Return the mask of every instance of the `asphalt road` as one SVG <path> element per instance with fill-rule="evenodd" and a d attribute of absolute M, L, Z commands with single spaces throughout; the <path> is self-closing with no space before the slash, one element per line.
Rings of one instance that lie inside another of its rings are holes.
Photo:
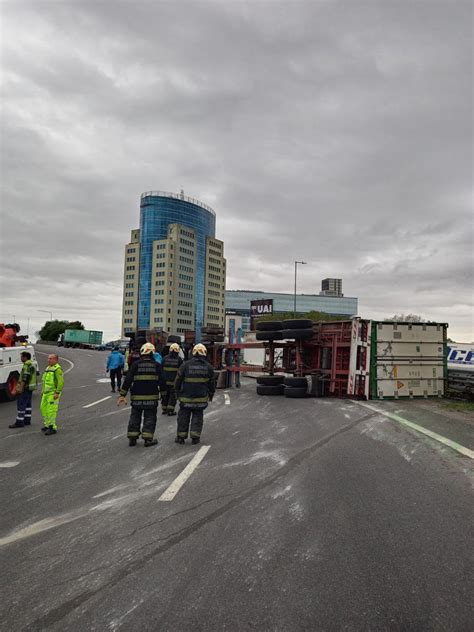
<path fill-rule="evenodd" d="M 129 447 L 125 435 L 129 410 L 117 409 L 115 397 L 84 408 L 110 395 L 110 386 L 103 381 L 106 353 L 61 349 L 63 368 L 69 370 L 60 409 L 58 434 L 47 438 L 40 432 L 39 397 L 35 394 L 32 428 L 8 430 L 15 416 L 15 403 L 0 404 L 0 468 L 2 509 L 0 523 L 1 584 L 0 617 L 2 630 L 107 631 L 301 631 L 435 631 L 466 632 L 472 629 L 472 459 L 385 416 L 391 411 L 466 446 L 472 439 L 472 421 L 464 417 L 413 403 L 375 403 L 381 413 L 347 400 L 256 397 L 255 382 L 247 379 L 240 390 L 219 391 L 206 412 L 202 446 L 174 444 L 176 418 L 159 416 L 157 448 Z M 210 446 L 200 463 L 171 501 L 158 500 L 202 448 Z"/>

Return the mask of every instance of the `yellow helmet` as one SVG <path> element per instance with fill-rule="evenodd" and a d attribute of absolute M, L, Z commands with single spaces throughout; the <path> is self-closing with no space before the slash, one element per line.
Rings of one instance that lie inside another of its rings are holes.
<path fill-rule="evenodd" d="M 207 350 L 205 346 L 203 344 L 199 343 L 193 347 L 192 354 L 195 355 L 200 355 L 204 356 L 207 355 Z"/>
<path fill-rule="evenodd" d="M 146 342 L 148 343 L 143 344 L 141 348 L 140 349 L 140 354 L 143 355 L 151 354 L 155 353 L 155 346 L 151 343 Z"/>
<path fill-rule="evenodd" d="M 173 352 L 179 353 L 180 349 L 179 345 L 176 343 L 172 343 L 170 346 L 170 351 Z"/>

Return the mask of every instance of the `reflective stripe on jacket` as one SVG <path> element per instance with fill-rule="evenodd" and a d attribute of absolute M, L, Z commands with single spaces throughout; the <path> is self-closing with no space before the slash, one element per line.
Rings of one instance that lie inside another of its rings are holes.
<path fill-rule="evenodd" d="M 64 385 L 64 380 L 62 368 L 58 362 L 54 366 L 47 366 L 42 376 L 42 393 L 56 392 L 61 393 Z"/>
<path fill-rule="evenodd" d="M 204 357 L 196 356 L 186 362 L 179 368 L 175 383 L 175 386 L 179 401 L 186 408 L 191 408 L 202 409 L 207 407 L 209 396 L 213 396 L 215 389 L 215 385 L 214 370 Z"/>
<path fill-rule="evenodd" d="M 136 361 L 132 363 L 128 370 L 127 375 L 123 383 L 120 391 L 120 395 L 125 397 L 130 389 L 132 406 L 141 407 L 150 407 L 157 406 L 159 399 L 159 389 L 164 387 L 164 381 L 161 366 L 155 362 L 154 358 L 150 355 L 143 355 Z"/>

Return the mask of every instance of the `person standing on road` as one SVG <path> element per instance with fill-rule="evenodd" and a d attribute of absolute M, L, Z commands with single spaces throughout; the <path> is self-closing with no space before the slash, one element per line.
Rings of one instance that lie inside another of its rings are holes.
<path fill-rule="evenodd" d="M 59 359 L 57 354 L 50 354 L 48 357 L 48 364 L 42 376 L 42 397 L 40 407 L 44 425 L 42 429 L 45 435 L 52 435 L 57 433 L 57 416 L 60 398 L 64 385 L 64 378 L 62 368 L 58 361 Z"/>
<path fill-rule="evenodd" d="M 122 372 L 125 363 L 123 354 L 120 351 L 119 347 L 115 347 L 108 357 L 107 362 L 106 371 L 110 373 L 111 387 L 111 391 L 115 393 L 115 385 L 117 381 L 117 390 L 120 391 L 122 379 Z"/>
<path fill-rule="evenodd" d="M 176 403 L 175 381 L 178 370 L 183 362 L 183 361 L 179 355 L 180 348 L 177 343 L 172 343 L 169 349 L 169 353 L 165 356 L 162 364 L 164 376 L 166 383 L 166 387 L 162 394 L 162 414 L 166 414 L 170 416 L 176 415 L 175 409 Z"/>
<path fill-rule="evenodd" d="M 17 388 L 17 392 L 19 396 L 17 400 L 17 416 L 14 424 L 9 425 L 9 428 L 20 428 L 31 425 L 32 399 L 33 392 L 36 388 L 37 383 L 36 374 L 36 369 L 31 360 L 31 353 L 25 351 L 21 353 L 21 360 L 23 364 Z"/>
<path fill-rule="evenodd" d="M 178 371 L 175 383 L 175 387 L 180 403 L 180 407 L 177 420 L 177 436 L 174 442 L 184 444 L 189 432 L 193 444 L 199 444 L 203 425 L 203 412 L 213 398 L 215 391 L 215 383 L 214 370 L 206 358 L 207 352 L 206 347 L 202 344 L 197 344 L 192 349 L 193 358 L 181 365 Z"/>
<path fill-rule="evenodd" d="M 126 396 L 129 389 L 131 394 L 131 413 L 129 421 L 127 435 L 130 446 L 135 446 L 140 435 L 143 437 L 145 448 L 159 443 L 154 437 L 157 419 L 157 409 L 159 401 L 160 391 L 165 386 L 161 367 L 154 359 L 153 355 L 155 351 L 154 344 L 146 343 L 140 348 L 140 358 L 129 366 L 126 377 L 123 383 L 118 400 L 119 405 L 126 402 Z M 143 415 L 143 427 L 142 424 L 142 413 Z"/>

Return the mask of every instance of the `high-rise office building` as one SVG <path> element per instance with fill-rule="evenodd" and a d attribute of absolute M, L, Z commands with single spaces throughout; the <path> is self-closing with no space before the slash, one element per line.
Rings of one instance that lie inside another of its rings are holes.
<path fill-rule="evenodd" d="M 182 334 L 186 331 L 194 330 L 199 341 L 202 326 L 225 326 L 225 293 L 226 261 L 224 257 L 224 243 L 215 237 L 215 212 L 209 207 L 197 200 L 178 194 L 151 191 L 142 194 L 140 208 L 140 228 L 132 230 L 130 243 L 125 246 L 124 289 L 122 323 L 122 336 L 139 329 L 161 329 L 174 334 Z"/>
<path fill-rule="evenodd" d="M 330 278 L 326 278 L 321 281 L 321 289 L 320 296 L 332 296 L 343 297 L 342 288 L 342 279 Z"/>

